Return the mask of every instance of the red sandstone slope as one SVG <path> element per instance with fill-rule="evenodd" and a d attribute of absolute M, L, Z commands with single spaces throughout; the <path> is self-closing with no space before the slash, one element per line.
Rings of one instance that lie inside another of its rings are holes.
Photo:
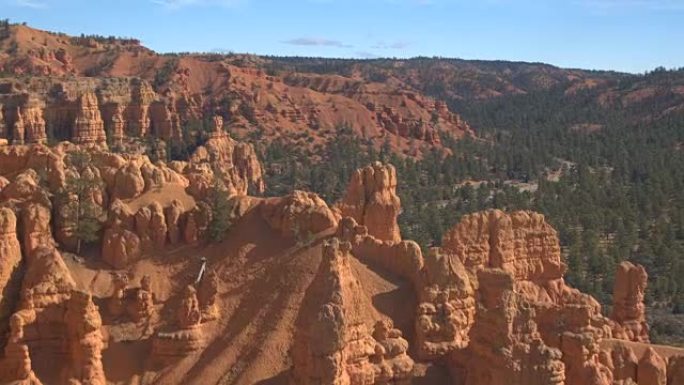
<path fill-rule="evenodd" d="M 419 155 L 423 150 L 439 146 L 441 132 L 458 138 L 472 133 L 468 125 L 457 115 L 449 111 L 446 105 L 424 95 L 404 83 L 374 82 L 355 76 L 320 76 L 303 73 L 280 73 L 273 77 L 261 69 L 264 59 L 246 56 L 192 55 L 159 55 L 135 42 L 100 38 L 79 38 L 32 29 L 23 25 L 10 26 L 10 36 L 0 42 L 0 71 L 10 75 L 1 87 L 0 104 L 4 104 L 5 126 L 14 124 L 17 106 L 22 109 L 34 106 L 43 110 L 47 126 L 59 125 L 63 116 L 53 118 L 50 109 L 62 109 L 86 91 L 96 93 L 107 132 L 113 131 L 116 119 L 123 120 L 126 132 L 131 135 L 143 134 L 138 127 L 148 118 L 153 132 L 164 138 L 155 128 L 161 125 L 186 127 L 190 122 L 220 114 L 232 131 L 242 135 L 262 129 L 265 138 L 271 140 L 280 137 L 309 149 L 335 136 L 340 126 L 347 126 L 360 136 L 379 146 L 387 142 L 394 148 L 410 155 Z M 117 115 L 116 108 L 128 109 L 131 104 L 150 110 L 149 118 L 145 113 L 129 119 Z M 145 86 L 141 97 L 136 100 L 139 87 L 129 81 L 131 77 L 140 78 L 154 87 Z M 129 121 L 142 119 L 140 124 Z M 72 139 L 62 134 L 61 139 Z"/>

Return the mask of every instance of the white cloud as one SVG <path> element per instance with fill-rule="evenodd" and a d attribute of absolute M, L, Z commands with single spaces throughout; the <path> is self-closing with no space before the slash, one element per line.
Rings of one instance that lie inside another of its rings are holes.
<path fill-rule="evenodd" d="M 322 38 L 314 37 L 302 37 L 283 41 L 282 43 L 291 45 L 306 46 L 323 46 L 341 48 L 351 48 L 352 46 L 344 43 L 340 41 Z"/>
<path fill-rule="evenodd" d="M 38 0 L 14 0 L 13 4 L 17 6 L 22 7 L 36 9 L 43 9 L 48 8 L 48 4 L 46 2 Z"/>
<path fill-rule="evenodd" d="M 374 49 L 390 49 L 399 50 L 404 49 L 410 46 L 413 43 L 406 41 L 397 41 L 389 43 L 381 41 L 371 47 Z"/>

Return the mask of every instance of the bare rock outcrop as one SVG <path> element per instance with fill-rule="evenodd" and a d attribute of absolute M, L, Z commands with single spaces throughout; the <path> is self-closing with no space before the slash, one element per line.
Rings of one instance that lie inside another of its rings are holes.
<path fill-rule="evenodd" d="M 649 342 L 648 327 L 645 316 L 644 295 L 648 276 L 642 265 L 635 265 L 629 262 L 623 262 L 618 267 L 615 278 L 613 297 L 613 309 L 612 318 L 616 323 L 612 334 L 617 338 L 625 339 L 638 342 Z"/>
<path fill-rule="evenodd" d="M 294 191 L 291 195 L 281 198 L 274 198 L 265 200 L 261 205 L 261 214 L 268 224 L 275 230 L 280 232 L 283 236 L 296 238 L 302 240 L 329 229 L 335 228 L 338 225 L 335 216 L 325 202 L 315 194 L 302 191 Z"/>
<path fill-rule="evenodd" d="M 361 225 L 366 226 L 370 235 L 382 241 L 397 242 L 401 240 L 400 230 L 397 222 L 397 218 L 401 211 L 400 199 L 396 194 L 397 178 L 394 166 L 387 164 L 376 163 L 370 166 L 357 170 L 352 176 L 344 198 L 334 207 L 341 217 L 352 217 Z"/>
<path fill-rule="evenodd" d="M 499 268 L 512 273 L 516 281 L 549 281 L 561 278 L 567 268 L 561 260 L 560 249 L 557 233 L 545 220 L 543 215 L 537 213 L 521 211 L 507 214 L 499 210 L 492 210 L 467 215 L 453 228 L 444 235 L 442 242 L 443 248 L 449 252 L 455 253 L 467 268 L 472 271 L 482 268 Z"/>
<path fill-rule="evenodd" d="M 613 377 L 613 382 L 620 385 L 625 384 L 633 384 L 637 379 L 637 370 L 638 360 L 634 351 L 632 348 L 622 343 L 615 344 L 610 352 L 610 359 L 605 361 L 608 367 L 611 369 Z"/>
<path fill-rule="evenodd" d="M 152 355 L 155 361 L 163 364 L 167 364 L 204 348 L 207 343 L 207 336 L 202 326 L 202 311 L 197 294 L 197 288 L 188 284 L 181 295 L 180 302 L 176 310 L 176 318 L 172 327 L 176 330 L 169 332 L 160 332 L 154 337 L 152 347 Z"/>
<path fill-rule="evenodd" d="M 134 288 L 126 291 L 126 309 L 127 313 L 132 320 L 137 323 L 148 323 L 155 317 L 156 313 L 154 294 L 151 287 L 151 276 L 146 275 L 141 278 L 139 287 Z M 125 283 L 121 282 L 119 286 L 123 285 Z"/>

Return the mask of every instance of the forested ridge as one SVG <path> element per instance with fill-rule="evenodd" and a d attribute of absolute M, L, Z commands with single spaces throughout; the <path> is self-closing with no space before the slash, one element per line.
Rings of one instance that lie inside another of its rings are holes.
<path fill-rule="evenodd" d="M 439 244 L 442 234 L 465 214 L 489 208 L 530 209 L 544 213 L 558 231 L 569 268 L 567 280 L 573 285 L 596 296 L 609 310 L 615 267 L 620 261 L 629 260 L 643 264 L 649 272 L 648 304 L 654 317 L 651 321 L 655 340 L 682 344 L 682 318 L 675 315 L 684 313 L 684 111 L 674 109 L 676 98 L 670 92 L 673 83 L 680 80 L 683 71 L 659 71 L 627 81 L 622 87 L 633 87 L 636 82 L 666 85 L 665 90 L 642 103 L 606 106 L 596 102 L 601 89 L 588 89 L 570 93 L 564 85 L 518 95 L 507 95 L 486 100 L 449 100 L 450 104 L 475 128 L 479 137 L 456 141 L 445 135 L 443 141 L 451 155 L 436 150 L 419 160 L 401 157 L 384 148 L 378 150 L 343 129 L 337 138 L 320 150 L 323 160 L 277 142 L 259 146 L 267 171 L 269 194 L 280 195 L 295 188 L 316 191 L 331 204 L 341 196 L 352 171 L 374 160 L 389 161 L 397 167 L 403 212 L 400 218 L 403 237 L 416 240 L 423 247 Z"/>

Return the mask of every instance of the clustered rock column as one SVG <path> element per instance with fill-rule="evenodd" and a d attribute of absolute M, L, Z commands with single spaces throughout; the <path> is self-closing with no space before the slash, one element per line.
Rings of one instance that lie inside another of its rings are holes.
<path fill-rule="evenodd" d="M 185 289 L 180 305 L 177 311 L 177 324 L 180 329 L 190 329 L 199 326 L 202 320 L 202 314 L 197 296 L 197 290 L 192 285 L 188 285 Z"/>
<path fill-rule="evenodd" d="M 21 304 L 19 309 L 10 317 L 10 326 L 9 337 L 4 349 L 4 358 L 0 365 L 0 380 L 8 383 L 12 383 L 36 385 L 42 385 L 41 381 L 37 378 L 32 368 L 32 364 L 28 347 L 25 338 L 25 328 L 35 322 L 37 317 L 32 297 L 31 291 L 27 291 Z"/>
<path fill-rule="evenodd" d="M 470 331 L 470 343 L 466 352 L 458 354 L 457 365 L 463 365 L 467 373 L 466 385 L 564 385 L 565 370 L 560 351 L 545 345 L 534 321 L 534 308 L 523 298 L 514 292 L 514 279 L 510 273 L 497 269 L 484 269 L 478 271 L 478 279 L 480 283 L 479 298 L 481 305 L 476 315 L 474 325 Z"/>
<path fill-rule="evenodd" d="M 151 276 L 146 275 L 141 278 L 139 287 L 134 289 L 133 289 L 127 304 L 127 311 L 132 320 L 138 323 L 149 322 L 154 316 L 156 312 L 154 301 L 154 294 L 151 287 Z"/>
<path fill-rule="evenodd" d="M 18 107 L 16 108 L 15 119 L 13 124 L 12 133 L 12 145 L 21 145 L 25 144 L 25 127 L 21 111 Z"/>
<path fill-rule="evenodd" d="M 376 163 L 370 166 L 356 171 L 352 176 L 345 197 L 335 206 L 341 216 L 354 218 L 358 224 L 366 226 L 370 235 L 382 241 L 398 242 L 402 239 L 397 221 L 397 217 L 401 211 L 400 200 L 396 194 L 397 178 L 394 166 Z"/>
<path fill-rule="evenodd" d="M 21 247 L 17 235 L 17 219 L 12 209 L 2 207 L 0 210 L 0 288 L 4 288 L 0 294 L 0 329 L 4 329 L 8 318 L 12 310 L 11 306 L 14 296 L 19 294 L 20 282 L 19 269 L 22 258 Z"/>
<path fill-rule="evenodd" d="M 645 317 L 644 295 L 647 283 L 648 276 L 643 266 L 633 264 L 629 262 L 624 262 L 619 265 L 615 278 L 613 298 L 613 311 L 612 318 L 616 323 L 613 331 L 613 335 L 618 338 L 641 342 L 649 343 L 648 327 Z"/>
<path fill-rule="evenodd" d="M 201 318 L 203 322 L 215 320 L 219 318 L 219 310 L 218 305 L 216 302 L 218 291 L 219 291 L 220 281 L 216 271 L 212 269 L 206 274 L 202 278 L 199 285 L 198 294 L 198 300 L 201 312 Z"/>
<path fill-rule="evenodd" d="M 175 101 L 172 97 L 168 103 L 160 101 L 153 102 L 150 107 L 150 113 L 152 124 L 152 129 L 156 137 L 165 140 L 175 139 L 177 140 L 182 138 L 182 130 L 179 117 L 175 107 Z"/>
<path fill-rule="evenodd" d="M 114 111 L 110 119 L 109 124 L 109 135 L 113 144 L 120 145 L 123 141 L 126 135 L 126 119 L 124 114 L 125 112 L 125 107 L 120 104 L 116 104 Z"/>
<path fill-rule="evenodd" d="M 101 116 L 97 96 L 91 92 L 82 94 L 77 101 L 78 107 L 73 129 L 72 138 L 73 142 L 79 144 L 89 144 L 94 143 L 105 144 L 107 139 L 104 127 L 104 122 Z"/>
<path fill-rule="evenodd" d="M 406 355 L 408 344 L 390 322 L 376 323 L 372 334 L 363 318 L 363 309 L 371 308 L 370 300 L 366 298 L 358 280 L 354 277 L 350 264 L 350 255 L 351 245 L 334 238 L 324 246 L 322 262 L 309 290 L 303 306 L 314 314 L 301 313 L 296 321 L 295 338 L 292 353 L 294 365 L 291 380 L 292 384 L 305 385 L 324 384 L 341 385 L 386 384 L 390 383 L 409 384 L 414 364 L 412 359 Z"/>
<path fill-rule="evenodd" d="M 39 143 L 47 143 L 46 123 L 43 116 L 43 108 L 33 102 L 30 102 L 23 107 L 16 107 L 14 115 L 14 121 L 12 131 L 12 144 L 17 145 Z"/>
<path fill-rule="evenodd" d="M 196 223 L 189 221 L 190 212 L 187 213 L 181 202 L 177 200 L 172 201 L 168 207 L 163 208 L 159 202 L 154 202 L 148 206 L 140 208 L 136 213 L 131 213 L 126 204 L 119 200 L 115 200 L 110 208 L 102 243 L 102 258 L 111 265 L 119 269 L 124 268 L 141 257 L 144 253 L 162 249 L 169 245 L 177 245 L 183 239 L 187 241 L 187 237 L 180 238 L 182 234 L 186 234 L 190 226 L 196 227 Z M 196 238 L 198 229 L 194 228 L 195 234 Z"/>
<path fill-rule="evenodd" d="M 71 358 L 72 362 L 70 366 L 71 370 L 68 377 L 77 384 L 90 385 L 107 385 L 102 362 L 102 351 L 105 347 L 105 340 L 101 332 L 102 322 L 98 308 L 93 302 L 90 294 L 77 291 L 73 291 L 67 305 L 65 320 L 70 346 Z"/>
<path fill-rule="evenodd" d="M 46 124 L 43 115 L 43 108 L 38 105 L 29 105 L 21 109 L 21 115 L 23 119 L 25 134 L 25 143 L 47 143 Z"/>
<path fill-rule="evenodd" d="M 7 128 L 3 111 L 4 107 L 1 103 L 0 106 L 0 139 L 7 139 Z"/>
<path fill-rule="evenodd" d="M 129 134 L 138 137 L 145 137 L 149 132 L 151 122 L 149 114 L 149 108 L 155 97 L 154 91 L 148 82 L 141 81 L 134 86 L 131 103 L 128 108 L 128 126 Z"/>
<path fill-rule="evenodd" d="M 433 248 L 425 259 L 425 263 L 419 284 L 420 288 L 419 301 L 416 323 L 416 336 L 419 357 L 423 359 L 435 359 L 443 356 L 457 349 L 463 349 L 467 347 L 469 342 L 469 331 L 474 322 L 476 302 L 473 289 L 465 268 L 457 258 L 442 253 L 439 249 Z"/>

